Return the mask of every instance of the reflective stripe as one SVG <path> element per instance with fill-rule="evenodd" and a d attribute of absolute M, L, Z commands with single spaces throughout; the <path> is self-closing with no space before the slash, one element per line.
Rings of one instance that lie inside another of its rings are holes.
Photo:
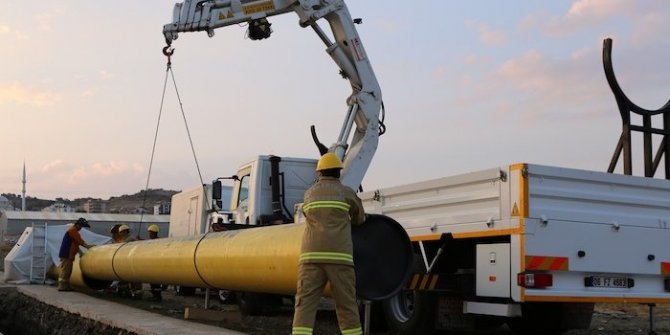
<path fill-rule="evenodd" d="M 307 260 L 329 260 L 344 261 L 353 263 L 353 256 L 349 254 L 336 252 L 306 252 L 301 254 L 299 259 L 300 261 Z"/>
<path fill-rule="evenodd" d="M 342 335 L 361 335 L 363 334 L 361 326 L 357 328 L 344 330 L 341 330 Z"/>
<path fill-rule="evenodd" d="M 348 203 L 340 201 L 314 201 L 303 205 L 303 211 L 306 212 L 312 209 L 317 208 L 329 208 L 340 209 L 348 212 L 351 206 Z"/>
<path fill-rule="evenodd" d="M 292 330 L 292 335 L 312 335 L 313 331 L 313 328 L 305 327 L 293 327 Z"/>

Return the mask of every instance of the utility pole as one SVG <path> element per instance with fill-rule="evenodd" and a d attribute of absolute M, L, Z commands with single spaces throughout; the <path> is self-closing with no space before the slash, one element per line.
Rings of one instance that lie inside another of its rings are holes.
<path fill-rule="evenodd" d="M 26 176 L 25 161 L 24 159 L 23 166 L 23 177 L 22 182 L 23 186 L 22 191 L 22 211 L 25 212 L 26 210 Z"/>

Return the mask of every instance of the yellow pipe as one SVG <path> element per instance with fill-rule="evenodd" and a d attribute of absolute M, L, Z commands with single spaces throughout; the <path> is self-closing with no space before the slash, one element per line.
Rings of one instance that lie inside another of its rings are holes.
<path fill-rule="evenodd" d="M 296 292 L 297 270 L 302 235 L 304 230 L 304 224 L 288 224 L 212 233 L 191 238 L 181 238 L 159 239 L 97 246 L 88 250 L 79 262 L 83 282 L 93 280 L 174 284 L 195 287 L 209 287 L 223 289 L 291 295 Z M 79 283 L 73 272 L 73 283 Z"/>
<path fill-rule="evenodd" d="M 107 287 L 111 281 L 138 282 L 234 290 L 239 291 L 291 295 L 295 294 L 301 242 L 305 223 L 268 226 L 214 233 L 188 238 L 159 239 L 97 246 L 88 250 L 75 265 L 72 280 L 72 284 L 97 289 Z M 411 243 L 404 229 L 392 219 L 381 215 L 369 215 L 365 223 L 352 228 L 357 281 L 357 294 L 368 301 L 385 299 L 397 293 L 407 280 L 412 266 L 413 254 Z"/>

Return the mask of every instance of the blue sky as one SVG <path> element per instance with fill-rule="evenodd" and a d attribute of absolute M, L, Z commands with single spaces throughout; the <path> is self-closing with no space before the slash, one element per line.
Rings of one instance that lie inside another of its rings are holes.
<path fill-rule="evenodd" d="M 601 52 L 603 38 L 613 37 L 614 68 L 626 93 L 643 108 L 658 109 L 670 99 L 670 40 L 670 3 L 666 1 L 581 0 L 567 1 L 428 1 L 408 3 L 403 1 L 361 0 L 347 2 L 353 17 L 364 18 L 358 29 L 383 91 L 388 131 L 380 140 L 379 148 L 364 182 L 366 190 L 522 162 L 605 171 L 620 133 L 620 116 L 602 70 Z M 74 0 L 41 2 L 7 1 L 0 4 L 0 94 L 1 192 L 20 193 L 22 164 L 25 159 L 28 176 L 28 195 L 45 198 L 92 196 L 107 198 L 144 189 L 165 72 L 161 27 L 171 20 L 173 3 L 155 0 L 106 2 Z M 240 163 L 258 154 L 317 158 L 308 127 L 315 124 L 324 143 L 334 142 L 345 114 L 345 99 L 351 92 L 312 30 L 299 28 L 295 14 L 272 18 L 274 34 L 268 41 L 245 40 L 245 27 L 220 28 L 213 39 L 202 33 L 183 33 L 177 41 L 173 67 L 205 181 L 235 172 Z M 150 187 L 188 189 L 199 183 L 174 91 L 168 89 Z"/>

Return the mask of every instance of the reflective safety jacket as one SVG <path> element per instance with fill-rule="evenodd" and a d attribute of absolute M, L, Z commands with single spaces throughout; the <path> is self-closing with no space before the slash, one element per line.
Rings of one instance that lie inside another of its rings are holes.
<path fill-rule="evenodd" d="M 353 248 L 351 234 L 351 224 L 357 225 L 365 222 L 365 215 L 361 201 L 352 189 L 341 184 L 338 178 L 330 177 L 320 177 L 318 181 L 306 191 L 302 208 L 306 218 L 306 225 L 303 237 L 300 258 L 300 263 L 329 263 L 353 265 Z"/>

